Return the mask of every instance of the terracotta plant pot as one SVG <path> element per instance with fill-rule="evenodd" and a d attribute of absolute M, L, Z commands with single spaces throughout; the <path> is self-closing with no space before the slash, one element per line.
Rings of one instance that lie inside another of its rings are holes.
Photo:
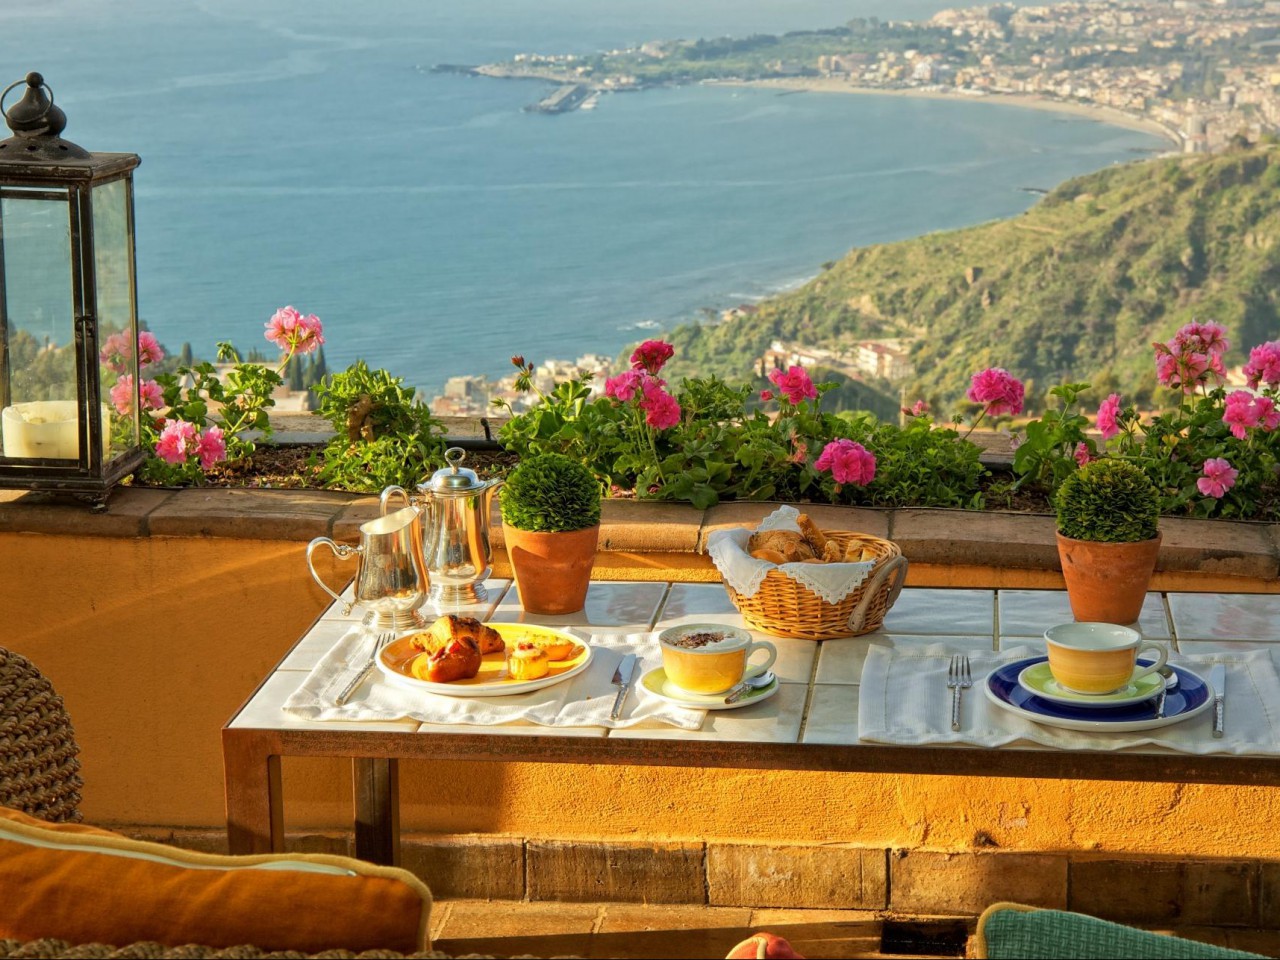
<path fill-rule="evenodd" d="M 599 524 L 576 531 L 551 533 L 520 530 L 503 523 L 505 543 L 521 603 L 526 611 L 539 614 L 565 614 L 583 609 L 597 548 Z"/>
<path fill-rule="evenodd" d="M 1074 618 L 1081 622 L 1100 622 L 1127 625 L 1138 621 L 1155 566 L 1161 541 L 1160 534 L 1150 540 L 1126 543 L 1108 543 L 1077 540 L 1065 537 L 1059 533 L 1057 539 L 1060 561 Z"/>

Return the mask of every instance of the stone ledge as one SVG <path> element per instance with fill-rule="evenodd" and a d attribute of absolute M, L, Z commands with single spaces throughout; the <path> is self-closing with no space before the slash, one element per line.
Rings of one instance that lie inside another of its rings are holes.
<path fill-rule="evenodd" d="M 201 488 L 172 490 L 123 487 L 113 491 L 105 511 L 96 514 L 82 504 L 57 499 L 48 494 L 0 490 L 0 533 L 25 533 L 80 537 L 219 537 L 236 539 L 308 541 L 320 535 L 355 543 L 360 524 L 379 515 L 378 499 L 370 495 L 306 490 Z M 800 504 L 823 528 L 860 531 L 895 540 L 918 570 L 972 571 L 970 586 L 993 571 L 1008 571 L 1016 577 L 1057 577 L 1059 568 L 1052 516 L 919 508 L 890 510 Z M 702 511 L 686 504 L 610 499 L 603 504 L 597 576 L 670 568 L 690 571 L 690 578 L 716 579 L 716 573 L 705 553 L 707 538 L 715 530 L 754 525 L 777 507 L 776 503 L 730 502 Z M 1280 576 L 1280 524 L 1165 518 L 1160 522 L 1164 538 L 1156 575 L 1172 589 L 1194 589 L 1198 579 L 1206 589 L 1275 590 Z M 491 531 L 497 567 L 505 565 L 499 505 L 495 498 L 491 515 Z M 994 581 L 985 586 L 1008 586 Z"/>
<path fill-rule="evenodd" d="M 592 838 L 558 840 L 502 835 L 407 835 L 402 838 L 401 865 L 420 876 L 438 897 L 571 902 L 658 903 L 780 909 L 867 909 L 901 915 L 976 916 L 991 903 L 1006 900 L 1085 913 L 1127 924 L 1209 924 L 1220 927 L 1279 928 L 1280 860 L 1163 857 L 1076 852 L 943 851 L 834 844 L 683 842 L 652 843 Z M 121 831 L 133 837 L 211 853 L 226 853 L 225 832 L 134 827 Z M 352 855 L 350 834 L 300 833 L 286 836 L 286 851 Z"/>

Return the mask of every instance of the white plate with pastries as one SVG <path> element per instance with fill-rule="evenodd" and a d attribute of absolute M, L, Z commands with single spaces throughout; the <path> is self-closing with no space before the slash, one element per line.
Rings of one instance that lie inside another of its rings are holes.
<path fill-rule="evenodd" d="M 526 693 L 559 683 L 585 671 L 592 658 L 593 650 L 587 643 L 563 631 L 543 626 L 519 623 L 483 623 L 468 617 L 449 615 L 437 619 L 429 629 L 401 637 L 388 644 L 379 654 L 378 666 L 387 682 L 403 689 L 455 697 L 495 697 Z"/>

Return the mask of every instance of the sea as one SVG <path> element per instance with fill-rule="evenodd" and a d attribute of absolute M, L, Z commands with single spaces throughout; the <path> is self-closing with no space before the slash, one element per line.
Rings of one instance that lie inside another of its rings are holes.
<path fill-rule="evenodd" d="M 509 373 L 509 356 L 570 359 L 589 352 L 611 355 L 682 322 L 797 286 L 852 248 L 1008 217 L 1066 178 L 1167 149 L 1156 136 L 1065 114 L 986 103 L 694 85 L 603 96 L 595 109 L 550 116 L 523 111 L 551 85 L 432 72 L 433 65 L 493 62 L 522 53 L 590 53 L 661 38 L 734 36 L 836 26 L 854 17 L 925 18 L 950 4 L 925 0 L 238 0 L 5 0 L 0 5 L 0 82 L 40 70 L 69 118 L 65 136 L 91 150 L 137 152 L 136 228 L 139 315 L 171 351 L 189 342 L 197 356 L 213 359 L 217 340 L 266 350 L 262 326 L 286 303 L 322 318 L 331 371 L 361 358 L 432 394 L 452 375 Z"/>

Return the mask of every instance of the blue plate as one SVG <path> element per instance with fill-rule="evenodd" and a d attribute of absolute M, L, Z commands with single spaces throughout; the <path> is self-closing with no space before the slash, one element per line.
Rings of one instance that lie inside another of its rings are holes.
<path fill-rule="evenodd" d="M 1113 707 L 1076 707 L 1047 700 L 1034 695 L 1018 683 L 1018 676 L 1023 670 L 1047 660 L 1043 655 L 1012 662 L 992 671 L 984 684 L 986 695 L 997 705 L 1036 723 L 1076 730 L 1126 732 L 1147 730 L 1183 721 L 1204 711 L 1212 704 L 1212 690 L 1202 677 L 1182 666 L 1171 665 L 1179 680 L 1178 686 L 1166 696 L 1165 717 L 1155 716 L 1158 696 L 1139 703 Z M 1145 666 L 1149 661 L 1138 661 Z"/>

